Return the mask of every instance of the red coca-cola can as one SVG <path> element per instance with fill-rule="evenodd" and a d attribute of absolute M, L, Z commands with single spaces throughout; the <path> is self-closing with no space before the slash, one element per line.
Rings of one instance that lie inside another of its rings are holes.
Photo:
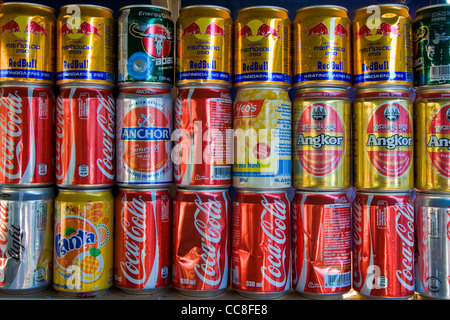
<path fill-rule="evenodd" d="M 402 299 L 407 299 L 413 296 L 415 288 L 414 281 L 414 206 L 409 192 L 399 193 L 379 193 L 357 192 L 352 206 L 353 210 L 353 287 L 363 299 L 387 299 L 391 298 Z"/>
<path fill-rule="evenodd" d="M 172 160 L 174 165 L 174 182 L 177 186 L 186 188 L 207 187 L 228 188 L 231 184 L 232 161 L 231 142 L 233 137 L 232 128 L 232 108 L 233 104 L 228 87 L 214 86 L 203 86 L 190 85 L 180 88 L 175 105 L 174 133 L 173 137 L 174 145 Z"/>
<path fill-rule="evenodd" d="M 171 234 L 172 228 L 171 219 L 172 199 L 168 188 L 163 189 L 119 189 L 115 202 L 115 251 L 114 280 L 115 286 L 127 294 L 155 294 L 165 291 L 171 282 Z"/>
<path fill-rule="evenodd" d="M 174 229 L 173 234 L 173 269 L 172 286 L 179 292 L 186 295 L 200 297 L 216 296 L 224 292 L 229 284 L 230 229 L 229 225 L 231 200 L 226 189 L 213 189 L 206 191 L 178 189 L 175 196 L 173 208 Z"/>
<path fill-rule="evenodd" d="M 273 190 L 266 192 L 255 190 L 242 189 L 237 192 L 233 203 L 232 238 L 232 288 L 241 295 L 248 298 L 278 298 L 284 296 L 291 286 L 291 257 L 290 218 L 290 204 L 287 190 Z"/>
<path fill-rule="evenodd" d="M 38 85 L 18 85 L 13 83 L 9 84 L 3 83 L 0 87 L 0 131 L 1 135 L 0 144 L 1 155 L 0 168 L 0 184 L 7 186 L 42 186 L 54 184 L 55 180 L 53 161 L 55 148 L 54 141 L 54 112 L 55 96 L 51 87 Z"/>
<path fill-rule="evenodd" d="M 61 187 L 70 188 L 99 187 L 110 187 L 114 184 L 115 172 L 114 156 L 115 152 L 115 101 L 111 87 L 90 85 L 82 85 L 76 84 L 61 86 L 56 105 L 56 184 Z"/>
<path fill-rule="evenodd" d="M 322 192 L 296 191 L 292 206 L 292 224 L 293 286 L 297 293 L 308 298 L 318 299 L 329 298 L 339 298 L 351 290 L 351 249 L 352 240 L 351 225 L 351 203 L 345 191 L 333 192 Z"/>

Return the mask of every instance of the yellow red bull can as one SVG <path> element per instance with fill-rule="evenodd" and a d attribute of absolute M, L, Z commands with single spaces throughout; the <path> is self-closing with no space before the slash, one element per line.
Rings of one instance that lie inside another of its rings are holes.
<path fill-rule="evenodd" d="M 386 83 L 393 85 L 399 85 L 412 86 L 413 82 L 412 39 L 412 20 L 409 14 L 407 6 L 396 4 L 391 5 L 373 5 L 356 10 L 354 19 L 352 23 L 353 45 L 353 85 L 356 86 Z"/>
<path fill-rule="evenodd" d="M 264 84 L 279 85 L 289 87 L 291 86 L 291 24 L 288 15 L 288 10 L 279 7 L 265 6 L 256 6 L 242 9 L 238 11 L 236 20 L 234 26 L 235 30 L 234 63 L 234 85 L 239 86 L 249 84 Z"/>
<path fill-rule="evenodd" d="M 70 82 L 97 83 L 101 84 L 114 85 L 115 81 L 115 24 L 112 10 L 98 5 L 84 5 L 68 5 L 61 7 L 57 22 L 57 83 L 58 85 Z"/>
<path fill-rule="evenodd" d="M 5 81 L 16 81 L 35 82 L 53 84 L 55 80 L 55 26 L 56 20 L 53 8 L 38 4 L 9 2 L 0 5 L 0 82 Z"/>
<path fill-rule="evenodd" d="M 233 22 L 230 15 L 230 10 L 224 7 L 208 5 L 193 5 L 181 9 L 179 17 L 176 24 L 177 32 L 177 51 L 176 74 L 176 83 L 178 86 L 191 83 L 200 83 L 223 84 L 232 86 L 232 54 Z"/>
<path fill-rule="evenodd" d="M 293 86 L 301 86 L 313 84 L 324 84 L 328 85 L 349 87 L 351 84 L 351 22 L 347 15 L 347 9 L 340 6 L 320 5 L 302 8 L 296 11 L 296 15 L 293 24 Z"/>

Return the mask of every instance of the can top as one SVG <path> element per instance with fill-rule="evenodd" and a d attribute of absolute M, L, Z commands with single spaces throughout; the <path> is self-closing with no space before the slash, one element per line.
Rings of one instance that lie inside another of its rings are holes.
<path fill-rule="evenodd" d="M 17 81 L 2 81 L 4 82 L 0 82 L 0 87 L 30 87 L 30 83 L 29 82 Z M 35 88 L 40 88 L 38 89 L 44 88 L 53 89 L 57 86 L 55 84 L 51 83 L 34 83 L 31 85 Z"/>
<path fill-rule="evenodd" d="M 365 10 L 373 6 L 380 7 L 394 7 L 398 9 L 404 9 L 409 10 L 409 7 L 405 5 L 393 3 L 389 4 L 379 4 L 370 6 L 366 6 L 358 9 L 355 11 L 355 13 L 358 12 Z"/>
<path fill-rule="evenodd" d="M 275 6 L 252 6 L 250 7 L 243 8 L 239 10 L 238 9 L 238 13 L 240 13 L 247 10 L 260 9 L 266 9 L 275 10 L 284 11 L 288 13 L 288 10 L 286 8 Z"/>
<path fill-rule="evenodd" d="M 123 89 L 136 88 L 146 88 L 161 89 L 165 89 L 170 90 L 172 87 L 172 85 L 167 83 L 158 83 L 140 82 L 122 82 L 118 83 L 119 90 Z"/>
<path fill-rule="evenodd" d="M 389 92 L 394 93 L 394 95 L 389 95 L 389 97 L 393 97 L 398 92 L 398 97 L 403 97 L 410 98 L 410 89 L 406 86 L 384 85 L 386 86 L 381 86 L 371 86 L 356 88 L 355 93 L 355 98 L 358 98 L 368 96 L 373 97 L 384 98 L 388 97 L 385 93 Z"/>
<path fill-rule="evenodd" d="M 249 89 L 254 90 L 258 89 L 261 90 L 273 89 L 278 90 L 282 90 L 289 91 L 289 87 L 288 87 L 285 85 L 275 85 L 271 84 L 266 86 L 267 85 L 262 86 L 257 84 L 251 83 L 250 84 L 246 84 L 237 86 L 236 89 L 239 90 Z"/>
<path fill-rule="evenodd" d="M 119 11 L 122 11 L 127 9 L 136 8 L 148 8 L 161 9 L 166 11 L 170 14 L 171 14 L 171 10 L 165 7 L 161 6 L 152 5 L 142 4 L 135 4 L 126 6 L 120 8 Z"/>
<path fill-rule="evenodd" d="M 208 8 L 220 10 L 224 10 L 230 13 L 231 13 L 231 10 L 225 7 L 212 5 L 189 5 L 191 6 L 182 7 L 180 10 L 180 12 L 184 10 L 196 8 Z"/>
<path fill-rule="evenodd" d="M 216 83 L 213 84 L 209 83 L 192 83 L 186 82 L 188 83 L 184 83 L 180 84 L 177 86 L 179 90 L 188 89 L 188 88 L 205 89 L 218 89 L 229 90 L 231 86 L 230 84 L 226 84 Z"/>
<path fill-rule="evenodd" d="M 162 191 L 166 191 L 170 190 L 170 187 L 144 188 L 122 187 L 124 188 L 120 187 L 118 188 L 119 192 L 145 192 Z"/>
<path fill-rule="evenodd" d="M 53 11 L 54 13 L 55 9 L 49 6 L 44 5 L 36 3 L 17 2 L 6 2 L 8 3 L 4 3 L 0 4 L 0 6 L 14 6 L 18 5 L 23 6 L 28 6 L 41 8 Z"/>
<path fill-rule="evenodd" d="M 419 12 L 431 9 L 441 9 L 441 8 L 446 10 L 450 9 L 450 4 L 433 4 L 435 5 L 431 5 L 420 8 L 417 10 L 416 11 L 416 16 Z"/>
<path fill-rule="evenodd" d="M 374 191 L 367 191 L 357 190 L 356 193 L 358 195 L 371 195 L 390 196 L 410 196 L 411 194 L 412 193 L 408 190 L 409 191 L 391 191 L 387 190 L 383 191 L 378 190 Z"/>
<path fill-rule="evenodd" d="M 237 188 L 236 193 L 262 193 L 267 194 L 276 193 L 274 194 L 280 193 L 284 193 L 288 192 L 289 188 L 288 186 L 287 188 L 273 189 L 260 189 L 252 188 L 238 189 Z"/>
<path fill-rule="evenodd" d="M 108 193 L 112 191 L 112 188 L 110 187 L 101 188 L 101 187 L 96 188 L 92 189 L 87 189 L 79 188 L 81 189 L 70 188 L 58 187 L 59 194 L 60 193 L 93 193 L 102 192 L 100 193 L 108 192 Z"/>
<path fill-rule="evenodd" d="M 318 9 L 323 8 L 339 10 L 343 10 L 347 12 L 348 11 L 345 7 L 337 5 L 328 5 L 324 4 L 326 5 L 316 5 L 304 7 L 300 8 L 296 10 L 296 13 L 300 11 L 307 10 Z"/>
<path fill-rule="evenodd" d="M 424 86 L 416 87 L 416 100 L 420 99 L 433 98 L 443 98 L 447 99 L 450 98 L 450 85 L 444 85 L 434 86 L 430 85 L 428 86 Z"/>
<path fill-rule="evenodd" d="M 72 87 L 81 88 L 86 89 L 84 88 L 95 89 L 101 89 L 112 90 L 114 86 L 111 84 L 94 84 L 90 83 L 74 82 L 67 82 L 69 83 L 64 83 L 60 85 L 59 86 L 60 89 L 70 88 Z"/>
<path fill-rule="evenodd" d="M 330 195 L 343 194 L 347 195 L 347 190 L 339 190 L 331 191 L 333 190 L 320 191 L 302 190 L 295 190 L 295 193 L 298 194 L 304 194 L 304 193 L 308 194 L 312 194 L 317 195 L 317 194 Z"/>
<path fill-rule="evenodd" d="M 113 10 L 109 8 L 102 6 L 90 4 L 72 4 L 70 5 L 65 5 L 60 8 L 60 12 L 63 8 L 74 6 L 80 7 L 84 7 L 96 9 L 106 10 L 111 12 L 112 14 L 113 12 Z"/>

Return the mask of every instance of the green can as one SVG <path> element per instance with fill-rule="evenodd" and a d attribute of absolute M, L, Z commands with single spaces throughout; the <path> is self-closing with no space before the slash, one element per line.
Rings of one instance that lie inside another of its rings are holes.
<path fill-rule="evenodd" d="M 174 80 L 174 24 L 171 17 L 171 11 L 164 7 L 149 5 L 129 5 L 121 8 L 118 23 L 118 83 L 137 82 L 160 83 L 172 85 Z"/>
<path fill-rule="evenodd" d="M 413 48 L 414 56 L 414 86 L 435 85 L 450 84 L 450 4 L 439 4 L 421 8 L 416 11 L 416 18 L 413 24 L 414 36 L 414 44 Z"/>

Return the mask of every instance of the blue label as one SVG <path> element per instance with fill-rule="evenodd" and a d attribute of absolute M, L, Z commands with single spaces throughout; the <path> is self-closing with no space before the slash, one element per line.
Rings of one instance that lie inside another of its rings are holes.
<path fill-rule="evenodd" d="M 178 81 L 187 80 L 196 80 L 200 79 L 209 80 L 217 80 L 231 82 L 232 79 L 231 74 L 225 72 L 213 71 L 187 71 L 183 72 L 178 72 L 176 77 Z"/>
<path fill-rule="evenodd" d="M 266 81 L 281 82 L 289 84 L 291 84 L 291 78 L 289 75 L 280 73 L 255 72 L 254 72 L 252 73 L 238 74 L 234 76 L 234 81 L 235 83 L 256 81 Z"/>
<path fill-rule="evenodd" d="M 79 70 L 71 70 L 73 71 L 68 71 L 58 72 L 57 75 L 57 81 L 68 79 L 73 80 L 100 80 L 104 81 L 113 82 L 115 81 L 115 75 L 111 73 L 97 71 Z"/>
<path fill-rule="evenodd" d="M 41 70 L 19 69 L 1 69 L 0 72 L 0 78 L 15 78 L 36 79 L 54 81 L 55 77 L 54 73 L 50 72 L 46 72 Z"/>
<path fill-rule="evenodd" d="M 361 83 L 375 81 L 393 81 L 412 82 L 413 80 L 413 75 L 412 73 L 402 72 L 395 72 L 391 71 L 393 72 L 376 72 L 372 73 L 358 74 L 353 76 L 353 83 Z"/>
<path fill-rule="evenodd" d="M 146 127 L 134 127 L 130 128 L 123 128 L 121 134 L 121 139 L 124 141 L 159 141 L 170 140 L 170 133 L 168 128 Z"/>
<path fill-rule="evenodd" d="M 142 52 L 137 52 L 129 57 L 127 64 L 127 70 L 130 76 L 137 80 L 145 80 L 148 76 L 152 74 L 154 66 L 153 59 L 148 55 Z"/>
<path fill-rule="evenodd" d="M 294 76 L 294 83 L 304 82 L 309 81 L 341 81 L 351 83 L 351 75 L 347 73 L 341 72 L 331 72 L 321 71 L 317 71 L 315 72 L 301 73 Z"/>

